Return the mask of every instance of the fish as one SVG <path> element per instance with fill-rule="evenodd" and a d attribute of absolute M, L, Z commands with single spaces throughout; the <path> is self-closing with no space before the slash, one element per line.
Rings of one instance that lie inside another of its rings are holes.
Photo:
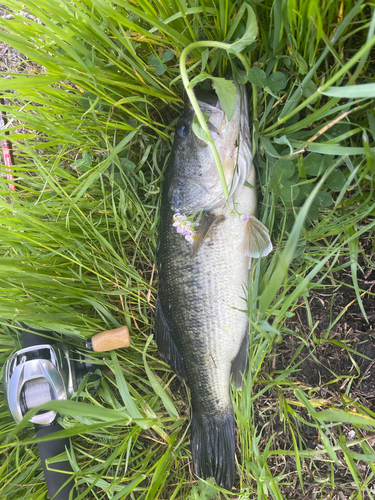
<path fill-rule="evenodd" d="M 237 94 L 233 114 L 229 121 L 217 96 L 205 92 L 196 93 L 198 103 L 207 120 L 207 125 L 219 154 L 230 196 L 225 198 L 214 157 L 209 145 L 194 131 L 194 110 L 188 100 L 176 125 L 172 150 L 166 171 L 161 201 L 159 235 L 156 258 L 158 269 L 158 293 L 155 317 L 155 336 L 160 356 L 190 387 L 192 407 L 191 432 L 191 450 L 195 473 L 200 478 L 214 477 L 218 485 L 231 490 L 234 481 L 235 471 L 235 425 L 229 385 L 241 389 L 248 359 L 249 329 L 247 310 L 247 289 L 251 259 L 266 255 L 273 249 L 268 230 L 256 217 L 257 201 L 255 170 L 252 160 L 247 96 L 245 86 L 239 86 L 233 81 Z"/>

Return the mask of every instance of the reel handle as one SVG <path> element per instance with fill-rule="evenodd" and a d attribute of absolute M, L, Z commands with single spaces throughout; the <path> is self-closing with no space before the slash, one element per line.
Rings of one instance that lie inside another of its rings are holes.
<path fill-rule="evenodd" d="M 112 350 L 131 346 L 130 345 L 130 339 L 128 327 L 124 326 L 115 329 L 102 332 L 95 335 L 86 343 L 86 347 L 96 352 L 106 352 Z"/>
<path fill-rule="evenodd" d="M 70 449 L 70 438 L 62 438 L 38 443 L 38 449 L 42 464 L 46 483 L 50 499 L 57 500 L 67 500 L 70 498 L 76 498 L 75 488 L 72 492 L 72 497 L 70 497 L 70 493 L 74 485 L 71 475 L 73 471 L 68 460 L 51 463 L 48 470 L 46 461 L 51 458 L 64 453 L 66 449 Z M 41 438 L 64 429 L 57 423 L 46 426 L 36 426 L 36 438 Z M 68 473 L 66 475 L 64 471 Z"/>

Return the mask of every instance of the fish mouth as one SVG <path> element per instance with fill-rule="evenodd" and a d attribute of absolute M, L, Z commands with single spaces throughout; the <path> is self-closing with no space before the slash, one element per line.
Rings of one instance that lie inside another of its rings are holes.
<path fill-rule="evenodd" d="M 209 118 L 207 122 L 207 126 L 212 135 L 214 140 L 217 136 L 223 127 L 226 117 L 224 112 L 221 108 L 218 99 L 215 107 L 205 102 L 198 100 L 198 104 L 202 112 L 208 116 Z"/>
<path fill-rule="evenodd" d="M 221 107 L 219 99 L 217 95 L 214 91 L 210 92 L 199 89 L 195 91 L 195 96 L 201 111 L 209 117 L 207 124 L 209 130 L 214 140 L 216 139 L 219 132 L 222 127 L 225 117 L 225 113 Z"/>
<path fill-rule="evenodd" d="M 231 136 L 234 134 L 238 136 L 240 131 L 245 132 L 248 127 L 249 129 L 248 103 L 246 90 L 244 90 L 244 86 L 240 86 L 231 78 L 237 90 L 237 101 L 230 122 L 228 119 L 221 105 L 219 98 L 215 92 L 216 91 L 209 92 L 199 89 L 195 90 L 195 94 L 201 111 L 209 117 L 207 124 L 208 127 L 214 140 L 217 138 L 217 134 L 224 133 L 225 135 L 229 134 Z"/>
<path fill-rule="evenodd" d="M 198 101 L 200 101 L 214 107 L 216 107 L 219 102 L 218 96 L 214 92 L 212 93 L 201 89 L 197 89 L 194 93 Z"/>

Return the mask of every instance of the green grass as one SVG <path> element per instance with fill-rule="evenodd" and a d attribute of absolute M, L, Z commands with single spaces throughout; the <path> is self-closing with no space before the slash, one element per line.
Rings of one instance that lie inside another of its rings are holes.
<path fill-rule="evenodd" d="M 249 499 L 288 499 L 316 493 L 318 498 L 333 498 L 334 492 L 344 489 L 348 498 L 374 498 L 374 453 L 369 440 L 375 429 L 375 414 L 351 393 L 359 374 L 350 344 L 343 337 L 336 341 L 335 330 L 346 308 L 319 335 L 309 301 L 317 290 L 331 295 L 341 285 L 341 272 L 350 271 L 352 290 L 363 313 L 365 295 L 357 279 L 363 265 L 373 270 L 375 141 L 375 6 L 374 2 L 286 1 L 233 2 L 228 0 L 109 2 L 101 1 L 3 0 L 14 18 L 0 19 L 0 39 L 24 55 L 29 62 L 16 73 L 7 72 L 0 85 L 14 153 L 16 193 L 10 193 L 5 176 L 0 181 L 0 367 L 20 344 L 20 322 L 56 331 L 56 335 L 74 345 L 100 331 L 125 324 L 131 329 L 132 347 L 96 358 L 103 368 L 102 382 L 95 395 L 83 389 L 72 402 L 61 403 L 63 435 L 73 436 L 69 457 L 83 499 L 202 499 L 215 497 Z M 194 483 L 189 443 L 188 395 L 168 366 L 159 361 L 152 335 L 157 282 L 154 266 L 162 176 L 171 149 L 173 125 L 182 107 L 184 87 L 203 71 L 216 78 L 231 70 L 248 87 L 251 105 L 252 137 L 260 191 L 259 216 L 270 229 L 276 252 L 253 264 L 249 285 L 250 359 L 243 391 L 233 393 L 238 432 L 236 490 L 225 492 L 205 482 Z M 1 392 L 1 435 L 0 496 L 9 500 L 48 498 L 31 426 L 14 424 Z M 330 382 L 318 385 L 295 382 L 304 348 L 313 360 L 320 346 L 337 342 L 352 361 L 352 372 L 333 374 Z M 283 338 L 294 338 L 298 347 L 281 371 L 277 364 Z M 310 449 L 301 430 L 302 423 L 320 435 L 319 449 Z M 307 322 L 291 330 L 291 324 L 303 310 Z M 348 428 L 356 430 L 356 440 L 347 440 Z M 275 421 L 279 421 L 282 431 L 272 431 Z M 322 389 L 332 395 L 323 398 Z"/>

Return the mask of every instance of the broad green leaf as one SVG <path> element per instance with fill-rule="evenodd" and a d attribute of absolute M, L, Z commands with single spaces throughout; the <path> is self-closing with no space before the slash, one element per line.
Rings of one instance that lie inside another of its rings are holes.
<path fill-rule="evenodd" d="M 211 75 L 208 73 L 204 71 L 203 71 L 200 73 L 190 81 L 189 86 L 189 88 L 194 88 L 195 85 L 207 79 L 211 79 Z"/>
<path fill-rule="evenodd" d="M 297 198 L 299 193 L 299 187 L 292 181 L 284 180 L 286 181 L 281 181 L 279 185 L 279 191 L 280 195 L 283 200 L 283 201 L 288 203 L 291 202 Z"/>
<path fill-rule="evenodd" d="M 236 103 L 237 95 L 237 90 L 235 85 L 233 81 L 225 78 L 214 77 L 210 75 L 203 70 L 199 75 L 192 79 L 189 85 L 189 88 L 194 88 L 195 85 L 209 78 L 213 83 L 213 87 L 220 101 L 220 105 L 227 116 L 229 121 L 232 119 L 233 114 Z"/>
<path fill-rule="evenodd" d="M 231 44 L 230 49 L 231 52 L 240 53 L 246 47 L 252 43 L 256 38 L 258 31 L 257 22 L 256 17 L 253 10 L 250 5 L 246 4 L 246 9 L 247 7 L 248 14 L 245 32 L 241 38 L 235 42 Z"/>
<path fill-rule="evenodd" d="M 126 174 L 130 174 L 133 173 L 136 166 L 134 162 L 133 162 L 127 158 L 120 158 L 121 167 L 122 167 Z"/>
<path fill-rule="evenodd" d="M 267 154 L 268 155 L 274 158 L 280 158 L 281 155 L 278 152 L 274 147 L 271 142 L 271 140 L 267 137 L 261 135 L 260 138 L 261 145 L 264 150 Z"/>
<path fill-rule="evenodd" d="M 202 113 L 203 117 L 206 123 L 209 121 L 210 117 L 210 116 L 203 112 Z M 199 121 L 197 116 L 194 116 L 193 121 L 193 123 L 197 125 L 198 127 L 199 125 Z"/>
<path fill-rule="evenodd" d="M 85 164 L 86 164 L 86 163 L 85 159 L 81 159 L 74 161 L 71 166 L 73 167 L 72 168 L 80 169 L 78 168 Z"/>
<path fill-rule="evenodd" d="M 294 163 L 290 160 L 279 159 L 275 161 L 275 162 L 272 166 L 272 172 L 274 177 L 279 181 L 290 179 L 295 172 L 296 168 Z"/>
<path fill-rule="evenodd" d="M 168 49 L 163 55 L 161 58 L 161 61 L 164 63 L 171 61 L 175 57 L 174 52 L 170 49 Z"/>
<path fill-rule="evenodd" d="M 327 162 L 329 161 L 331 162 L 330 158 L 320 154 L 315 153 L 311 153 L 303 160 L 303 164 L 306 175 L 310 176 L 317 177 L 323 173 L 329 165 Z"/>
<path fill-rule="evenodd" d="M 151 54 L 148 58 L 148 64 L 156 66 L 156 65 L 160 64 L 160 60 L 158 56 L 155 54 Z"/>
<path fill-rule="evenodd" d="M 210 51 L 209 50 L 207 47 L 206 49 L 202 51 L 201 56 L 201 71 L 203 72 L 205 69 L 209 56 Z"/>
<path fill-rule="evenodd" d="M 156 65 L 155 70 L 156 75 L 160 76 L 160 75 L 164 74 L 167 69 L 167 68 L 163 63 L 159 63 L 161 64 Z"/>
<path fill-rule="evenodd" d="M 266 84 L 266 73 L 257 66 L 253 66 L 250 70 L 248 74 L 248 78 L 249 82 L 259 87 L 264 88 Z"/>
<path fill-rule="evenodd" d="M 291 146 L 290 142 L 287 137 L 288 136 L 284 135 L 279 138 L 274 138 L 274 142 L 278 144 L 285 144 L 289 147 L 290 151 L 290 154 L 293 155 L 294 151 L 292 146 Z M 267 87 L 266 88 L 267 90 Z"/>
<path fill-rule="evenodd" d="M 317 91 L 317 87 L 313 81 L 311 80 L 310 80 L 306 82 L 306 83 L 302 88 L 302 95 L 307 98 L 308 98 L 312 95 Z"/>
<path fill-rule="evenodd" d="M 167 66 L 164 64 L 163 63 L 157 55 L 153 54 L 152 54 L 148 57 L 148 61 L 149 65 L 154 66 L 155 66 L 155 73 L 159 76 L 163 74 L 167 69 Z"/>
<path fill-rule="evenodd" d="M 189 85 L 189 88 L 193 88 L 196 84 L 201 82 L 207 79 L 211 79 L 213 82 L 213 87 L 219 99 L 222 108 L 230 121 L 233 115 L 234 110 L 237 97 L 237 92 L 236 87 L 233 81 L 224 78 L 214 77 L 203 71 L 198 75 L 192 79 Z"/>
<path fill-rule="evenodd" d="M 209 143 L 209 139 L 207 136 L 205 131 L 201 128 L 199 124 L 193 121 L 192 128 L 193 131 L 196 136 L 200 139 L 206 143 Z"/>
<path fill-rule="evenodd" d="M 274 73 L 273 73 L 268 77 L 266 81 L 266 85 L 271 91 L 276 92 L 280 91 L 280 90 L 284 89 L 287 83 L 287 79 L 286 75 L 282 72 L 278 71 Z"/>
<path fill-rule="evenodd" d="M 314 204 L 318 206 L 318 207 L 322 207 L 326 208 L 333 205 L 333 199 L 331 195 L 325 191 L 320 191 L 316 196 L 315 201 L 314 199 Z"/>
<path fill-rule="evenodd" d="M 297 50 L 293 52 L 293 54 L 296 58 L 298 63 L 298 69 L 299 73 L 303 74 L 307 74 L 309 70 L 309 68 L 305 60 Z"/>
<path fill-rule="evenodd" d="M 328 187 L 334 192 L 338 192 L 345 186 L 346 180 L 344 175 L 340 170 L 336 170 L 329 176 L 326 182 Z"/>
<path fill-rule="evenodd" d="M 294 201 L 296 206 L 301 205 L 309 195 L 311 192 L 313 188 L 313 185 L 311 184 L 304 184 L 300 183 L 299 186 L 300 191 L 298 196 Z"/>
<path fill-rule="evenodd" d="M 308 218 L 309 218 L 315 221 L 316 219 L 317 221 L 319 217 L 319 213 L 318 206 L 314 203 L 310 208 L 309 212 L 308 213 Z"/>
<path fill-rule="evenodd" d="M 229 121 L 231 120 L 235 107 L 237 96 L 237 90 L 235 85 L 233 81 L 222 78 L 212 78 L 213 82 L 213 87 L 215 90 L 219 99 L 220 104 L 226 115 Z"/>
<path fill-rule="evenodd" d="M 83 156 L 83 159 L 86 165 L 88 165 L 90 168 L 92 165 L 92 156 L 87 153 L 86 152 Z"/>
<path fill-rule="evenodd" d="M 248 80 L 247 72 L 246 71 L 241 69 L 236 65 L 234 61 L 231 61 L 232 67 L 232 71 L 234 80 L 240 85 L 241 85 L 245 84 Z"/>

